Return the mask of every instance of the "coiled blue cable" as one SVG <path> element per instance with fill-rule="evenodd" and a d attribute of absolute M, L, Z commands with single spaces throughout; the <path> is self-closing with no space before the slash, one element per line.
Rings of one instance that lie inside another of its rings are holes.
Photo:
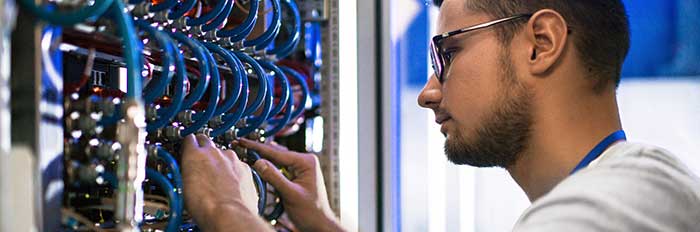
<path fill-rule="evenodd" d="M 259 44 L 255 45 L 254 50 L 258 51 L 260 50 L 264 50 L 269 47 L 272 43 L 273 44 L 278 35 L 281 30 L 281 24 L 282 26 L 281 17 L 281 7 L 278 7 L 278 9 L 273 9 L 273 20 L 274 27 L 273 27 L 271 33 L 270 31 L 270 36 L 261 41 Z M 280 12 L 279 13 L 279 17 L 275 18 L 274 12 L 276 11 Z M 273 0 L 273 8 L 275 2 L 279 2 L 281 0 Z M 276 19 L 278 21 L 274 21 Z M 263 33 L 264 37 L 265 33 Z"/>
<path fill-rule="evenodd" d="M 247 123 L 248 125 L 240 130 L 239 129 L 238 137 L 242 137 L 254 131 L 262 125 L 266 121 L 269 116 L 272 109 L 273 98 L 273 94 L 271 92 L 274 88 L 271 81 L 267 80 L 265 84 L 267 85 L 268 92 L 265 98 L 260 115 L 250 117 Z M 266 76 L 262 78 L 264 79 L 270 78 Z"/>
<path fill-rule="evenodd" d="M 169 39 L 167 44 L 174 50 L 175 60 L 175 77 L 174 96 L 172 96 L 172 100 L 169 106 L 158 109 L 157 112 L 158 118 L 154 121 L 147 124 L 146 129 L 147 133 L 152 133 L 166 125 L 180 110 L 185 97 L 186 86 L 187 76 L 186 78 L 187 72 L 186 67 L 184 62 L 184 58 L 173 41 Z"/>
<path fill-rule="evenodd" d="M 93 5 L 87 6 L 71 12 L 59 12 L 46 7 L 36 5 L 34 0 L 19 0 L 18 3 L 27 10 L 37 17 L 50 23 L 50 24 L 54 24 L 68 26 L 83 22 L 90 18 L 99 16 L 106 12 L 107 9 L 113 4 L 113 0 L 96 0 Z M 123 6 L 123 2 L 119 5 Z"/>
<path fill-rule="evenodd" d="M 230 88 L 227 97 L 222 106 L 218 107 L 214 114 L 217 115 L 224 113 L 232 108 L 239 97 L 241 92 L 241 80 L 245 73 L 242 67 L 238 65 L 240 64 L 234 60 L 238 58 L 236 58 L 219 46 L 212 43 L 204 43 L 205 46 L 211 51 L 223 58 L 227 65 L 230 69 L 233 75 L 232 82 L 232 88 Z"/>
<path fill-rule="evenodd" d="M 302 88 L 302 96 L 300 104 L 299 102 L 299 107 L 296 107 L 292 115 L 292 118 L 296 118 L 300 116 L 303 112 L 310 94 L 309 88 L 305 78 L 299 73 L 292 69 L 288 67 L 279 67 L 287 74 L 288 78 L 290 75 L 295 81 L 299 83 Z"/>
<path fill-rule="evenodd" d="M 157 171 L 151 168 L 146 168 L 146 177 L 151 180 L 155 182 L 163 191 L 163 192 L 167 193 L 170 200 L 169 203 L 170 213 L 167 226 L 166 228 L 166 232 L 178 232 L 182 214 L 181 216 L 177 211 L 178 208 L 181 203 L 179 198 L 175 191 L 177 191 L 168 180 L 168 179 Z"/>
<path fill-rule="evenodd" d="M 252 174 L 255 182 L 254 181 L 258 194 L 259 198 L 258 203 L 258 212 L 260 216 L 264 216 L 264 211 L 267 201 L 267 184 L 259 175 L 255 170 L 252 170 Z M 252 150 L 248 149 L 246 155 L 248 165 L 252 166 L 256 161 L 261 159 L 260 155 L 256 152 Z"/>
<path fill-rule="evenodd" d="M 184 200 L 182 195 L 182 191 L 183 187 L 182 178 L 179 166 L 177 162 L 173 156 L 169 152 L 163 148 L 159 146 L 157 149 L 157 156 L 161 159 L 167 164 L 170 170 L 172 177 L 172 181 L 175 188 L 175 192 L 179 199 L 177 207 L 173 209 L 177 215 L 181 215 L 184 208 Z M 179 221 L 175 224 L 178 225 L 182 223 L 181 217 L 178 217 Z"/>
<path fill-rule="evenodd" d="M 246 107 L 244 115 L 250 115 L 254 113 L 260 106 L 263 102 L 268 91 L 267 88 L 267 79 L 265 78 L 267 75 L 263 69 L 257 61 L 248 55 L 242 52 L 234 51 L 233 53 L 243 62 L 249 64 L 252 68 L 254 74 L 257 75 L 258 85 L 258 89 L 256 97 L 250 105 Z"/>
<path fill-rule="evenodd" d="M 249 40 L 244 41 L 244 47 L 255 47 L 255 50 L 261 50 L 266 48 L 269 44 L 273 42 L 279 31 L 281 24 L 281 17 L 280 0 L 272 0 L 273 10 L 273 15 L 271 23 L 267 29 L 263 34 L 256 38 Z"/>
<path fill-rule="evenodd" d="M 207 107 L 204 111 L 196 113 L 193 118 L 194 118 L 194 122 L 190 125 L 185 127 L 181 132 L 181 137 L 184 137 L 190 134 L 195 132 L 208 123 L 214 115 L 219 101 L 220 91 L 220 79 L 218 69 L 218 65 L 215 60 L 210 53 L 206 52 L 207 58 L 205 62 L 205 66 L 209 65 L 211 70 L 213 70 L 210 82 L 209 89 L 209 96 Z M 195 41 L 194 42 L 202 49 L 204 49 L 204 46 Z"/>
<path fill-rule="evenodd" d="M 286 105 L 290 95 L 290 85 L 288 80 L 284 74 L 282 70 L 280 70 L 277 66 L 270 62 L 265 60 L 258 60 L 262 67 L 274 72 L 275 79 L 279 79 L 281 86 L 282 94 L 278 97 L 279 103 L 273 107 L 270 113 L 269 117 L 272 117 L 276 115 L 281 112 L 285 105 Z M 269 92 L 274 94 L 274 84 L 273 87 Z"/>
<path fill-rule="evenodd" d="M 265 137 L 269 137 L 274 135 L 286 126 L 289 122 L 292 117 L 292 113 L 294 101 L 293 95 L 290 95 L 288 99 L 287 100 L 287 105 L 286 110 L 283 115 L 280 119 L 273 123 L 273 120 L 269 120 L 270 124 L 275 124 L 271 129 L 265 130 L 264 134 L 261 136 Z"/>
<path fill-rule="evenodd" d="M 224 6 L 230 1 L 234 1 L 232 0 L 219 0 L 212 9 L 208 12 L 195 18 L 190 18 L 186 21 L 186 25 L 189 26 L 195 26 L 204 24 L 209 21 L 213 19 L 223 12 L 224 8 Z"/>
<path fill-rule="evenodd" d="M 294 110 L 290 117 L 291 118 L 286 118 L 286 113 L 283 118 L 269 120 L 269 124 L 275 124 L 281 129 L 292 120 L 300 116 L 303 112 L 308 100 L 310 92 L 307 84 L 305 79 L 302 75 L 290 68 L 286 67 L 280 67 L 287 75 L 287 76 L 292 78 L 298 83 L 299 83 L 302 89 L 302 97 L 300 102 L 298 106 L 294 106 L 293 101 L 289 107 L 294 107 Z M 270 130 L 275 132 L 276 127 Z M 294 99 L 293 94 L 289 99 Z M 288 107 L 287 110 L 291 110 Z M 274 135 L 271 132 L 270 135 Z"/>
<path fill-rule="evenodd" d="M 170 82 L 174 73 L 174 68 L 173 64 L 175 59 L 173 56 L 174 51 L 169 44 L 169 37 L 163 32 L 155 29 L 149 25 L 149 23 L 143 20 L 137 20 L 136 23 L 137 27 L 147 32 L 150 37 L 155 39 L 162 49 L 161 57 L 162 59 L 162 69 L 160 77 L 155 80 L 151 80 L 144 88 L 145 93 L 143 98 L 145 104 L 151 104 L 164 93 L 168 83 Z"/>
<path fill-rule="evenodd" d="M 239 41 L 247 37 L 252 31 L 257 20 L 257 13 L 259 5 L 259 0 L 251 0 L 249 10 L 248 8 L 249 13 L 244 20 L 240 25 L 232 29 L 226 30 L 220 30 L 216 32 L 217 37 L 230 37 L 230 41 Z"/>
<path fill-rule="evenodd" d="M 291 53 L 298 44 L 300 40 L 301 28 L 301 18 L 299 10 L 296 4 L 293 0 L 281 0 L 282 5 L 287 7 L 291 11 L 293 15 L 293 27 L 288 40 L 278 46 L 267 50 L 267 54 L 274 54 L 278 58 L 286 57 Z"/>
<path fill-rule="evenodd" d="M 183 16 L 192 9 L 193 9 L 197 2 L 197 0 L 184 0 L 175 6 L 168 15 L 168 19 L 174 20 L 179 18 Z"/>
<path fill-rule="evenodd" d="M 241 79 L 241 89 L 242 93 L 239 98 L 236 105 L 236 111 L 232 113 L 226 113 L 222 118 L 224 123 L 218 128 L 214 128 L 210 135 L 213 137 L 217 137 L 221 135 L 229 129 L 233 127 L 243 115 L 246 109 L 246 106 L 248 102 L 248 95 L 249 91 L 247 74 L 244 66 L 239 59 L 238 59 L 229 51 L 224 50 L 231 58 L 241 70 L 237 78 Z"/>
<path fill-rule="evenodd" d="M 203 44 L 196 40 L 195 43 L 203 48 L 207 57 L 208 62 L 205 63 L 210 66 L 211 74 L 211 79 L 210 83 L 213 83 L 214 79 L 216 79 L 218 84 L 217 85 L 219 89 L 216 96 L 217 100 L 214 103 L 214 105 L 210 105 L 212 99 L 209 99 L 209 103 L 207 105 L 205 112 L 211 111 L 213 115 L 207 116 L 209 114 L 205 114 L 199 113 L 195 114 L 193 118 L 196 120 L 203 119 L 210 120 L 217 111 L 220 95 L 221 84 L 220 86 L 221 79 L 218 62 L 214 58 L 212 54 L 207 50 Z M 209 86 L 210 93 L 209 98 L 213 97 L 211 90 L 213 86 Z"/>
<path fill-rule="evenodd" d="M 267 183 L 263 181 L 259 174 L 254 170 L 250 170 L 252 171 L 252 175 L 254 179 L 256 188 L 258 192 L 259 199 L 258 200 L 258 214 L 263 217 L 266 203 L 267 193 Z"/>
<path fill-rule="evenodd" d="M 163 2 L 158 4 L 152 5 L 149 7 L 149 11 L 152 12 L 157 12 L 161 11 L 168 10 L 174 7 L 178 4 L 178 1 L 176 0 L 166 0 Z"/>
<path fill-rule="evenodd" d="M 212 137 L 216 137 L 220 136 L 224 133 L 229 129 L 235 126 L 235 124 L 239 121 L 243 114 L 246 108 L 246 105 L 248 101 L 248 94 L 241 94 L 236 105 L 236 112 L 224 114 L 223 118 L 223 124 L 219 127 L 214 129 L 210 134 Z M 242 82 L 243 90 L 248 91 L 248 77 L 243 77 Z"/>
<path fill-rule="evenodd" d="M 190 48 L 195 57 L 199 62 L 199 69 L 200 73 L 199 80 L 196 85 L 190 93 L 186 97 L 182 105 L 182 109 L 187 109 L 191 108 L 194 103 L 200 100 L 205 92 L 209 82 L 211 78 L 210 73 L 210 66 L 207 64 L 208 58 L 204 49 L 191 39 L 185 35 L 179 32 L 172 32 L 170 36 L 182 44 Z"/>
<path fill-rule="evenodd" d="M 293 52 L 295 51 L 297 47 L 301 40 L 300 39 L 294 41 L 293 44 L 285 49 L 281 50 L 277 53 L 275 55 L 275 59 L 281 59 L 287 57 Z"/>
<path fill-rule="evenodd" d="M 208 22 L 202 26 L 202 30 L 203 32 L 207 32 L 216 29 L 221 26 L 224 22 L 229 16 L 233 8 L 235 0 L 228 0 L 230 1 L 226 1 L 226 3 L 224 6 L 223 10 L 215 19 Z"/>

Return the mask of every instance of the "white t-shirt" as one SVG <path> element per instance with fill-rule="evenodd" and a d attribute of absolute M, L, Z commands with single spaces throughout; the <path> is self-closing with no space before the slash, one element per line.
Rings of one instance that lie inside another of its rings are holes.
<path fill-rule="evenodd" d="M 562 231 L 566 232 L 589 231 L 684 231 L 700 231 L 700 180 L 672 155 L 667 151 L 654 146 L 625 142 L 621 142 L 611 146 L 595 162 L 562 181 L 547 194 L 534 202 L 523 214 L 514 227 L 514 231 Z"/>

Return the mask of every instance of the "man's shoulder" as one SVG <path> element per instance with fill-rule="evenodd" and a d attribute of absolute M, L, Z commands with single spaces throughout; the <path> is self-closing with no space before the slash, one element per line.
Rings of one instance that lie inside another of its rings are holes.
<path fill-rule="evenodd" d="M 637 184 L 649 184 L 653 185 L 662 182 L 673 183 L 676 188 L 669 189 L 667 190 L 682 189 L 692 190 L 698 198 L 700 195 L 700 179 L 684 164 L 670 152 L 668 150 L 652 145 L 639 143 L 621 142 L 613 146 L 609 149 L 605 151 L 604 155 L 596 165 L 582 170 L 566 179 L 562 183 L 564 188 L 566 182 L 586 182 L 590 181 L 595 182 L 605 181 L 612 178 Z"/>
<path fill-rule="evenodd" d="M 623 231 L 681 231 L 696 230 L 700 224 L 700 180 L 669 152 L 663 149 L 649 145 L 625 142 L 616 144 L 605 152 L 604 156 L 593 166 L 584 169 L 565 179 L 547 194 L 533 203 L 520 219 L 516 228 L 528 228 L 555 220 L 561 222 L 557 225 L 579 225 L 584 229 Z"/>

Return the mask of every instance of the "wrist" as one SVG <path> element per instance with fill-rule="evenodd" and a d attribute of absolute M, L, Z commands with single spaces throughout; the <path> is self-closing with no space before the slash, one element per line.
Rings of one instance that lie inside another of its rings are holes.
<path fill-rule="evenodd" d="M 321 220 L 317 221 L 310 225 L 307 225 L 306 228 L 301 228 L 300 227 L 301 231 L 320 232 L 332 232 L 345 231 L 341 225 L 338 219 L 333 216 L 328 216 L 330 217 L 325 217 Z"/>
<path fill-rule="evenodd" d="M 224 231 L 231 228 L 236 228 L 235 223 L 242 223 L 246 220 L 239 220 L 245 218 L 253 218 L 257 216 L 241 203 L 231 202 L 227 203 L 214 204 L 203 214 L 204 218 L 199 218 L 202 220 L 197 220 L 197 224 L 205 231 Z"/>

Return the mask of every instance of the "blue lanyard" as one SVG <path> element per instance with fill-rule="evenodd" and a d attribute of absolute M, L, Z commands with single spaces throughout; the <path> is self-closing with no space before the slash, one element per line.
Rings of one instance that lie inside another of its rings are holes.
<path fill-rule="evenodd" d="M 611 144 L 620 140 L 626 140 L 626 135 L 623 130 L 619 130 L 614 132 L 605 138 L 590 151 L 580 162 L 571 172 L 570 175 L 571 175 L 583 168 L 587 166 L 594 160 L 600 156 Z"/>

